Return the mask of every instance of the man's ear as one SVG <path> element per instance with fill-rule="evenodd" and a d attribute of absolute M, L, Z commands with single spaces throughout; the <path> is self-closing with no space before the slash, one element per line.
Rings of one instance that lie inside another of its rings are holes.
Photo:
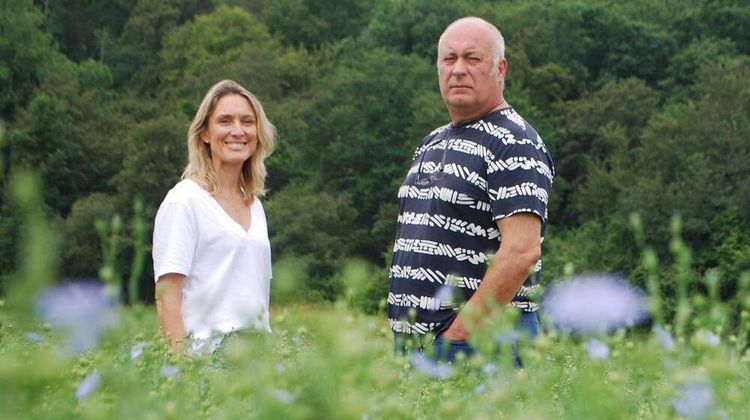
<path fill-rule="evenodd" d="M 498 77 L 500 81 L 503 81 L 505 77 L 508 65 L 507 59 L 505 58 L 504 58 L 500 60 L 499 59 L 497 71 Z"/>

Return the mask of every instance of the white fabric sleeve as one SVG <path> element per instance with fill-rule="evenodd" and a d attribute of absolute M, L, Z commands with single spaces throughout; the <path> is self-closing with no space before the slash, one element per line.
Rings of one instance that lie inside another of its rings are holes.
<path fill-rule="evenodd" d="M 188 275 L 191 267 L 196 245 L 197 231 L 191 210 L 183 203 L 165 202 L 160 207 L 155 218 L 152 253 L 154 266 L 155 282 L 164 274 L 173 273 Z"/>

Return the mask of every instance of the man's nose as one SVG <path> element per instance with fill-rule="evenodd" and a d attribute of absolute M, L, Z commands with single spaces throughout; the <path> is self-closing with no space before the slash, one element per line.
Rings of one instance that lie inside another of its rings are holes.
<path fill-rule="evenodd" d="M 462 75 L 466 74 L 466 67 L 465 62 L 462 58 L 458 58 L 455 62 L 451 72 L 455 75 Z"/>

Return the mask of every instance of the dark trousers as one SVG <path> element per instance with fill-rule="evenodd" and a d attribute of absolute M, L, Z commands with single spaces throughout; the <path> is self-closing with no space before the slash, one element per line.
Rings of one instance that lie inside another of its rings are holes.
<path fill-rule="evenodd" d="M 522 334 L 532 338 L 537 337 L 539 330 L 539 322 L 536 312 L 520 312 L 520 315 L 512 332 L 497 335 L 496 340 L 499 346 L 504 343 L 509 344 L 513 352 L 513 360 L 516 367 L 520 368 L 522 365 L 518 349 L 518 340 Z M 463 353 L 466 358 L 470 357 L 475 353 L 475 349 L 466 340 L 448 340 L 439 335 L 431 344 L 432 348 L 432 354 L 430 357 L 437 361 L 450 362 L 454 362 L 459 354 Z M 406 348 L 397 342 L 395 347 L 396 353 L 406 354 Z M 422 346 L 417 346 L 414 351 L 425 353 L 424 347 L 429 344 L 426 343 Z"/>

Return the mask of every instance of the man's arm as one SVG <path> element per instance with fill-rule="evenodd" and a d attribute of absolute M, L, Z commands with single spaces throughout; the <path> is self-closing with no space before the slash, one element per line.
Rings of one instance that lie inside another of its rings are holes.
<path fill-rule="evenodd" d="M 501 236 L 501 242 L 498 251 L 487 270 L 479 287 L 449 328 L 442 334 L 443 338 L 451 340 L 464 340 L 468 338 L 469 334 L 466 328 L 466 322 L 481 322 L 481 318 L 466 320 L 466 314 L 484 314 L 487 310 L 485 302 L 494 301 L 500 304 L 508 304 L 516 294 L 529 274 L 529 269 L 537 262 L 541 255 L 541 219 L 533 213 L 519 213 L 508 217 L 502 218 L 497 221 Z"/>
<path fill-rule="evenodd" d="M 181 311 L 182 292 L 184 281 L 187 276 L 175 273 L 168 273 L 160 277 L 156 285 L 156 302 L 161 331 L 174 353 L 181 354 L 184 352 L 184 347 L 185 329 Z"/>

